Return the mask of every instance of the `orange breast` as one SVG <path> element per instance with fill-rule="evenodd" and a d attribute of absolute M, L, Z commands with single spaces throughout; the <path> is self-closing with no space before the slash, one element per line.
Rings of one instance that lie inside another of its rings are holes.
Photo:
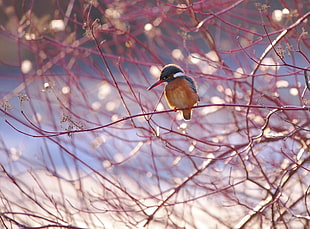
<path fill-rule="evenodd" d="M 183 78 L 176 78 L 168 83 L 165 88 L 165 96 L 168 103 L 171 108 L 190 108 L 196 104 L 198 103 L 198 95 L 193 89 L 189 81 Z"/>

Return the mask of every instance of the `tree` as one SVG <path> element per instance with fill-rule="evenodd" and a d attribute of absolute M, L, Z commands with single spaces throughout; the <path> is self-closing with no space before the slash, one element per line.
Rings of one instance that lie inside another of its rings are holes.
<path fill-rule="evenodd" d="M 0 144 L 2 155 L 0 161 L 0 225 L 4 228 L 263 228 L 309 228 L 310 211 L 309 202 L 310 185 L 309 168 L 310 123 L 309 106 L 310 97 L 309 76 L 309 8 L 306 1 L 173 1 L 3 1 L 1 9 L 1 34 L 0 97 L 1 101 Z M 167 63 L 178 64 L 197 81 L 201 103 L 194 107 L 192 120 L 186 123 L 179 114 L 168 108 L 160 86 L 150 92 L 146 90 L 159 76 L 160 69 Z"/>

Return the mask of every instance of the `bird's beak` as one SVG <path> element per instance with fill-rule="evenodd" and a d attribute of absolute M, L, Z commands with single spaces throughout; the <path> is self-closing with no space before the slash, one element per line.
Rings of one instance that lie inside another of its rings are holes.
<path fill-rule="evenodd" d="M 151 90 L 151 89 L 156 87 L 162 83 L 166 81 L 160 80 L 158 80 L 158 81 L 154 83 L 154 84 L 147 88 L 147 90 Z"/>

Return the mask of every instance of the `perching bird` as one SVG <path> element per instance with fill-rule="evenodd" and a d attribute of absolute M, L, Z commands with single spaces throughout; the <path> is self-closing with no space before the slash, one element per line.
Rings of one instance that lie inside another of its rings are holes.
<path fill-rule="evenodd" d="M 185 120 L 191 120 L 192 106 L 198 104 L 199 98 L 197 91 L 196 83 L 195 83 L 194 79 L 190 77 L 185 75 L 184 71 L 177 65 L 173 64 L 169 64 L 163 67 L 161 72 L 160 79 L 147 89 L 149 90 L 165 82 L 167 83 L 165 87 L 165 97 L 170 107 L 174 109 L 185 109 L 181 111 Z"/>

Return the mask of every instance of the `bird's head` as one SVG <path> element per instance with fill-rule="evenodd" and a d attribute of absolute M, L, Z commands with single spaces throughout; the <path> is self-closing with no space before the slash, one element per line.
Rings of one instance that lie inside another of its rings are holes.
<path fill-rule="evenodd" d="M 169 82 L 177 77 L 182 76 L 184 75 L 184 71 L 178 65 L 172 64 L 167 64 L 169 65 L 165 65 L 161 72 L 160 79 L 148 88 L 148 90 L 150 90 L 155 87 L 165 82 Z"/>

